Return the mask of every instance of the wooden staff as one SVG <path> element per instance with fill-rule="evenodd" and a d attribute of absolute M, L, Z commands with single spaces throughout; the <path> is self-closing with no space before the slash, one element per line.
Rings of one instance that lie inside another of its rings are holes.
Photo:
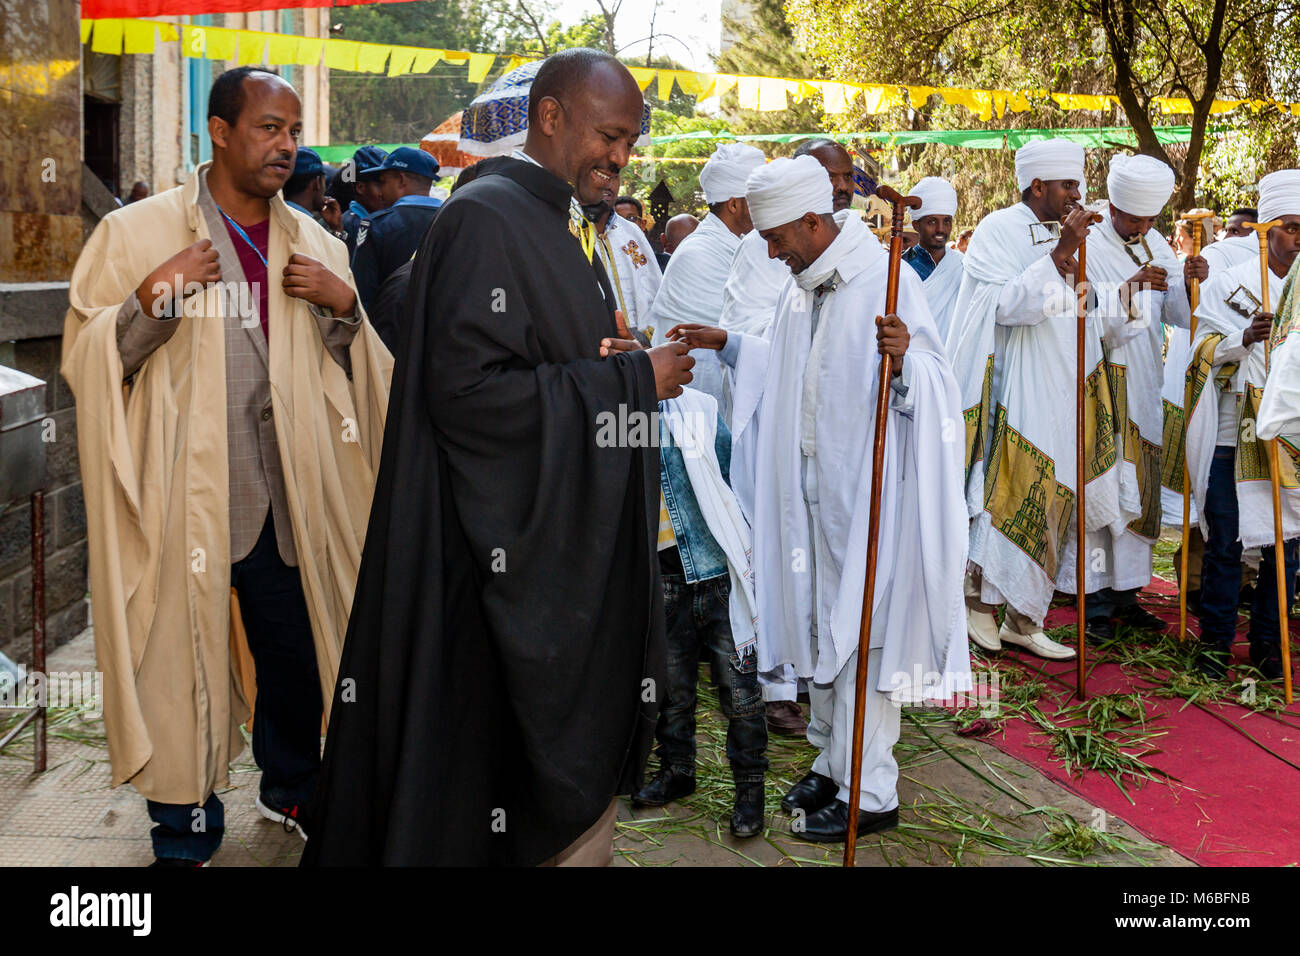
<path fill-rule="evenodd" d="M 1086 577 L 1085 554 L 1086 539 L 1085 508 L 1086 468 L 1085 428 L 1085 391 L 1086 381 L 1085 354 L 1088 288 L 1086 274 L 1086 235 L 1078 247 L 1078 273 L 1076 279 L 1076 483 L 1076 537 L 1077 695 L 1080 700 L 1085 699 L 1086 665 Z M 1090 223 L 1100 222 L 1103 216 L 1093 212 Z"/>
<path fill-rule="evenodd" d="M 1191 411 L 1187 406 L 1187 400 L 1185 394 L 1183 439 L 1184 459 L 1182 502 L 1182 530 L 1180 554 L 1179 597 L 1179 639 L 1184 640 L 1188 637 L 1187 620 L 1187 583 L 1189 574 L 1188 559 L 1190 524 L 1190 471 L 1186 458 L 1186 424 Z M 1213 214 L 1208 212 L 1186 212 L 1181 219 L 1191 225 L 1192 256 L 1199 256 L 1203 238 L 1203 220 L 1211 218 Z M 1199 279 L 1192 279 L 1189 290 L 1191 315 L 1190 320 L 1189 344 L 1194 343 L 1197 329 L 1196 311 L 1199 304 Z"/>
<path fill-rule="evenodd" d="M 881 354 L 876 412 L 867 553 L 857 657 L 855 702 L 847 830 L 843 862 L 844 867 L 854 867 L 858 824 L 866 698 L 868 683 L 868 668 L 877 559 L 886 434 L 892 373 L 891 355 Z M 892 216 L 885 312 L 890 315 L 896 312 L 901 258 L 904 207 L 919 208 L 922 204 L 920 197 L 904 196 L 888 186 L 879 186 L 875 194 L 892 204 Z"/>
<path fill-rule="evenodd" d="M 1280 465 L 1277 439 L 1271 439 L 1266 445 L 1269 462 L 1274 522 L 1275 553 L 1274 558 L 1285 701 L 1288 705 L 1293 701 L 1289 635 L 1289 609 L 1285 584 L 1285 565 L 1280 484 Z M 1266 313 L 1271 311 L 1267 235 L 1272 226 L 1281 224 L 1279 219 L 1265 223 L 1245 223 L 1256 231 L 1259 242 L 1261 281 L 1261 310 Z M 1268 339 L 1263 342 L 1267 378 L 1270 356 Z"/>

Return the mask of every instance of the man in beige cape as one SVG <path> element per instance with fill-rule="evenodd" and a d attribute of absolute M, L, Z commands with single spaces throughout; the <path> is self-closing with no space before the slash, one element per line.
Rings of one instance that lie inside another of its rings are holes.
<path fill-rule="evenodd" d="M 345 246 L 286 205 L 277 192 L 293 168 L 302 105 L 292 87 L 275 75 L 242 67 L 216 79 L 208 105 L 213 155 L 184 185 L 111 213 L 98 225 L 73 271 L 61 369 L 77 398 L 79 452 L 86 500 L 96 652 L 104 678 L 104 711 L 114 786 L 130 781 L 148 801 L 157 864 L 203 864 L 221 843 L 224 811 L 214 792 L 228 786 L 228 764 L 243 749 L 239 726 L 249 715 L 232 652 L 232 586 L 258 674 L 253 753 L 263 770 L 258 810 L 300 833 L 318 772 L 322 700 L 330 701 L 358 568 L 383 431 L 392 361 L 357 304 Z"/>

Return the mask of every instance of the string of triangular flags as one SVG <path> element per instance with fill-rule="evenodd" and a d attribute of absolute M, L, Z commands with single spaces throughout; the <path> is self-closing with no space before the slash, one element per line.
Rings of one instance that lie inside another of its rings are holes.
<path fill-rule="evenodd" d="M 82 19 L 81 38 L 94 52 L 119 55 L 153 53 L 157 42 L 180 42 L 183 56 L 235 62 L 241 64 L 325 66 L 331 69 L 395 76 L 426 73 L 439 63 L 465 64 L 469 83 L 482 83 L 499 59 L 505 60 L 503 74 L 533 58 L 386 44 L 137 19 Z M 768 77 L 628 66 L 643 91 L 656 82 L 659 99 L 667 100 L 674 87 L 700 101 L 735 91 L 740 109 L 777 112 L 819 94 L 825 114 L 879 114 L 908 104 L 918 108 L 937 93 L 947 105 L 964 107 L 983 121 L 1032 108 L 1031 98 L 1050 98 L 1065 110 L 1105 111 L 1119 106 L 1116 96 L 1050 92 L 1043 90 L 1012 91 Z M 1268 109 L 1300 115 L 1300 103 L 1259 100 L 1214 100 L 1210 113 L 1219 115 L 1244 106 L 1255 112 Z M 1193 108 L 1189 98 L 1157 97 L 1154 104 L 1163 115 L 1190 114 Z"/>

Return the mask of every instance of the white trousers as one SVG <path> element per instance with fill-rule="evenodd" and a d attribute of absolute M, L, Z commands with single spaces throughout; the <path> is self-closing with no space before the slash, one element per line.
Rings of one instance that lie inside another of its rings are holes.
<path fill-rule="evenodd" d="M 848 660 L 831 685 L 808 683 L 811 713 L 806 739 L 821 751 L 813 764 L 813 771 L 834 780 L 839 786 L 838 799 L 849 803 L 857 660 L 856 652 Z M 882 649 L 872 648 L 868 658 L 868 689 L 866 699 L 859 808 L 869 812 L 884 812 L 898 806 L 897 786 L 898 767 L 892 751 L 900 736 L 901 704 L 891 700 L 890 695 L 876 690 Z"/>

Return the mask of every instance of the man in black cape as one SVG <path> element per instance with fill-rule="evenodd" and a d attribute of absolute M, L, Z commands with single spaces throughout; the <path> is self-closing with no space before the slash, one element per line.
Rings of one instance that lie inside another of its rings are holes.
<path fill-rule="evenodd" d="M 659 456 L 649 418 L 659 399 L 679 395 L 693 363 L 681 345 L 602 356 L 601 340 L 618 334 L 612 295 L 578 206 L 608 199 L 640 131 L 643 102 L 634 78 L 615 59 L 594 50 L 568 50 L 547 60 L 532 85 L 527 143 L 513 156 L 481 161 L 476 179 L 450 197 L 420 246 L 413 271 L 377 486 L 303 863 L 307 865 L 608 863 L 617 796 L 637 785 L 653 735 L 665 669 L 662 599 L 656 559 Z"/>

